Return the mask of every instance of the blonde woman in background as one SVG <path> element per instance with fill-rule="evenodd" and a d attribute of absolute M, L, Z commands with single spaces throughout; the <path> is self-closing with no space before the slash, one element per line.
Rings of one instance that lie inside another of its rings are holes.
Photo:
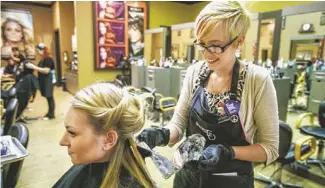
<path fill-rule="evenodd" d="M 196 188 L 200 187 L 237 188 L 254 188 L 253 167 L 252 162 L 265 162 L 269 164 L 278 157 L 279 129 L 278 111 L 276 93 L 271 76 L 266 70 L 258 66 L 241 62 L 235 57 L 236 50 L 243 42 L 251 21 L 247 11 L 237 2 L 210 2 L 200 13 L 195 21 L 196 39 L 194 43 L 201 52 L 205 58 L 205 62 L 195 64 L 189 67 L 184 81 L 182 91 L 173 117 L 165 128 L 146 128 L 137 138 L 145 142 L 151 147 L 168 145 L 173 145 L 182 139 L 184 133 L 188 136 L 195 134 L 202 134 L 207 141 L 201 159 L 191 164 L 186 164 L 184 168 L 176 174 L 174 181 L 174 188 Z M 255 136 L 258 143 L 253 142 Z"/>
<path fill-rule="evenodd" d="M 141 188 L 139 187 L 151 188 L 155 187 L 154 184 L 146 170 L 144 162 L 138 150 L 133 136 L 143 127 L 145 122 L 144 111 L 144 105 L 140 99 L 123 92 L 121 89 L 110 83 L 96 83 L 79 91 L 72 100 L 72 104 L 67 114 L 64 122 L 66 130 L 60 144 L 67 147 L 68 152 L 74 165 L 66 172 L 54 186 L 54 188 L 63 188 L 67 187 L 72 188 L 95 188 L 99 187 L 104 188 Z"/>
<path fill-rule="evenodd" d="M 11 47 L 18 47 L 20 51 L 23 51 L 27 56 L 31 55 L 35 55 L 35 48 L 33 44 L 33 36 L 31 30 L 26 26 L 19 21 L 19 20 L 12 17 L 7 17 L 3 22 L 1 28 L 2 45 L 1 50 L 1 55 L 4 56 L 10 56 L 12 53 L 11 49 L 13 48 Z"/>

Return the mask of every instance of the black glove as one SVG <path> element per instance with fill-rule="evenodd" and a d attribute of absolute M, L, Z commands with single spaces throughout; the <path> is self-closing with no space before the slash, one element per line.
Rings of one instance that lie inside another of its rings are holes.
<path fill-rule="evenodd" d="M 142 147 L 138 146 L 137 145 L 137 149 L 143 159 L 143 160 L 148 157 L 152 156 L 152 152 Z"/>
<path fill-rule="evenodd" d="M 206 148 L 203 152 L 202 156 L 199 161 L 199 165 L 198 166 L 199 170 L 204 171 L 210 171 L 216 169 L 218 163 L 222 164 L 226 161 L 229 161 L 234 159 L 235 157 L 235 153 L 232 147 L 225 145 L 219 144 L 217 145 L 211 145 Z"/>
<path fill-rule="evenodd" d="M 169 129 L 158 127 L 150 127 L 152 128 L 147 128 L 142 131 L 136 138 L 138 141 L 143 142 L 144 142 L 152 149 L 157 146 L 164 146 L 168 144 L 169 140 L 170 133 Z"/>

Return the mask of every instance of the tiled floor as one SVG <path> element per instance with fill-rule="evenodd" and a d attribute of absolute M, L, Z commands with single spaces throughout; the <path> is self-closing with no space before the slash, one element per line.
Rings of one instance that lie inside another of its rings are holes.
<path fill-rule="evenodd" d="M 65 148 L 59 146 L 59 141 L 64 131 L 63 123 L 64 115 L 69 106 L 69 103 L 72 97 L 69 93 L 63 92 L 60 88 L 56 88 L 55 91 L 56 113 L 56 119 L 48 121 L 37 120 L 33 121 L 29 121 L 28 125 L 30 136 L 29 147 L 28 145 L 29 156 L 25 159 L 23 167 L 17 187 L 18 188 L 44 188 L 51 187 L 59 178 L 72 164 Z M 44 115 L 47 111 L 47 103 L 45 99 L 41 97 L 39 93 L 38 93 L 36 101 L 29 106 L 34 110 L 32 111 L 26 111 L 25 116 L 35 117 Z M 163 188 L 171 188 L 173 184 L 173 176 L 167 180 L 163 179 L 154 165 L 151 160 L 147 160 L 147 166 L 154 180 Z M 309 180 L 305 179 L 285 171 L 284 170 L 283 177 L 284 182 L 300 184 L 307 188 L 319 188 L 323 186 L 307 181 Z M 165 147 L 156 149 L 162 154 L 169 158 L 173 155 L 174 148 Z M 287 122 L 294 128 L 295 120 L 299 114 L 289 114 Z M 295 128 L 294 130 L 294 141 L 302 136 L 300 134 Z M 267 169 L 263 170 L 264 174 L 269 175 L 273 169 L 272 167 L 268 167 Z M 263 187 L 266 185 L 259 183 L 255 183 L 256 187 Z M 152 123 L 147 122 L 147 126 Z M 316 173 L 321 173 L 317 170 L 316 168 Z M 255 168 L 260 170 L 260 167 Z"/>

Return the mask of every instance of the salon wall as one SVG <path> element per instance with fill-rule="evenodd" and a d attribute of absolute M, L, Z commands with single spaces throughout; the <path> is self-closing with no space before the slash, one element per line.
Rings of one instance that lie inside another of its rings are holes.
<path fill-rule="evenodd" d="M 245 4 L 246 8 L 251 12 L 266 12 L 278 10 L 282 9 L 282 8 L 296 5 L 305 4 L 309 4 L 313 2 L 311 1 L 263 1 L 259 2 L 255 1 L 247 1 Z"/>
<path fill-rule="evenodd" d="M 278 2 L 266 1 L 261 2 L 255 1 L 246 1 L 248 2 L 244 3 L 245 7 L 251 12 L 265 12 L 277 10 L 281 9 L 285 7 L 297 5 L 302 4 L 306 4 L 311 3 L 313 2 L 303 1 L 280 1 L 282 2 L 276 1 Z M 191 17 L 189 22 L 194 21 L 199 13 L 209 2 L 205 1 L 206 2 L 202 2 L 191 5 L 188 5 L 191 13 Z"/>
<path fill-rule="evenodd" d="M 64 76 L 67 71 L 67 69 L 69 65 L 65 63 L 63 58 L 63 54 L 65 51 L 68 52 L 69 60 L 71 61 L 73 57 L 72 50 L 72 36 L 74 32 L 75 23 L 74 14 L 74 5 L 72 1 L 59 1 L 60 13 L 60 52 L 62 68 L 62 75 Z"/>
<path fill-rule="evenodd" d="M 78 79 L 79 85 L 78 83 L 79 88 L 82 88 L 93 83 L 94 81 L 99 80 L 114 80 L 116 76 L 121 71 L 112 71 L 114 70 L 106 71 L 94 71 L 94 61 L 95 57 L 93 44 L 94 44 L 93 18 L 93 13 L 92 2 L 82 1 L 75 1 L 75 22 L 77 33 L 77 39 L 78 65 Z"/>
<path fill-rule="evenodd" d="M 52 6 L 53 18 L 52 16 L 53 20 L 53 29 L 56 30 L 54 29 L 59 29 L 60 27 L 60 15 L 59 2 L 55 2 Z"/>
<path fill-rule="evenodd" d="M 149 28 L 157 28 L 161 26 L 162 25 L 170 26 L 175 24 L 179 24 L 188 22 L 192 22 L 193 20 L 192 18 L 191 5 L 187 5 L 179 3 L 172 2 L 154 1 L 150 1 L 149 3 L 148 1 L 149 9 Z"/>
<path fill-rule="evenodd" d="M 53 32 L 58 29 L 59 30 L 60 38 L 60 50 L 61 68 L 61 72 L 63 77 L 67 71 L 68 65 L 63 60 L 63 54 L 66 50 L 68 53 L 70 62 L 72 59 L 72 45 L 71 38 L 73 34 L 74 30 L 74 6 L 73 2 L 69 1 L 61 1 L 59 2 L 55 2 L 52 7 L 53 15 Z"/>
<path fill-rule="evenodd" d="M 250 61 L 254 59 L 253 54 L 253 43 L 257 41 L 258 24 L 258 20 L 253 20 L 251 23 L 251 25 L 246 34 L 246 35 L 242 50 L 242 59 L 246 59 L 246 60 Z"/>
<path fill-rule="evenodd" d="M 281 33 L 280 43 L 279 58 L 283 58 L 285 62 L 286 61 L 289 60 L 290 46 L 290 41 L 291 37 L 299 36 L 304 35 L 324 35 L 325 33 L 325 26 L 321 26 L 320 23 L 321 12 L 313 12 L 315 13 L 311 13 L 296 15 L 288 16 L 286 17 L 285 28 Z M 299 31 L 302 24 L 304 24 L 305 23 L 313 23 L 315 32 L 313 33 L 302 34 L 297 31 Z M 324 58 L 325 51 L 324 47 L 323 58 Z"/>
<path fill-rule="evenodd" d="M 195 3 L 197 4 L 190 5 L 191 19 L 192 22 L 195 21 L 196 18 L 200 12 L 209 2 L 210 1 L 204 1 L 206 2 Z"/>
<path fill-rule="evenodd" d="M 6 2 L 1 2 L 1 6 L 2 6 L 15 9 L 23 9 L 28 10 L 31 12 L 33 21 L 34 37 L 34 39 L 35 45 L 40 42 L 44 42 L 48 44 L 50 44 L 50 49 L 52 55 L 53 53 L 53 48 L 51 48 L 53 41 L 52 42 L 53 36 L 53 29 L 52 31 L 53 25 L 52 12 L 51 8 L 42 7 L 29 5 L 23 5 L 14 3 Z M 37 54 L 36 57 L 36 64 L 37 64 L 40 58 Z"/>

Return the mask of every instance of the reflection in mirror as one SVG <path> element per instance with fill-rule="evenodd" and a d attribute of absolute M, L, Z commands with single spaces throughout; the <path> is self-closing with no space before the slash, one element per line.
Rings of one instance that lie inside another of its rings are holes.
<path fill-rule="evenodd" d="M 316 57 L 320 47 L 318 38 L 315 40 L 291 40 L 291 46 L 290 55 L 290 59 L 303 60 L 311 60 L 312 57 Z"/>
<path fill-rule="evenodd" d="M 272 55 L 272 50 L 274 34 L 275 23 L 275 19 L 265 19 L 261 21 L 260 35 L 259 42 L 259 55 L 258 59 L 262 61 L 262 62 L 266 62 L 268 60 L 266 59 L 271 59 Z"/>

